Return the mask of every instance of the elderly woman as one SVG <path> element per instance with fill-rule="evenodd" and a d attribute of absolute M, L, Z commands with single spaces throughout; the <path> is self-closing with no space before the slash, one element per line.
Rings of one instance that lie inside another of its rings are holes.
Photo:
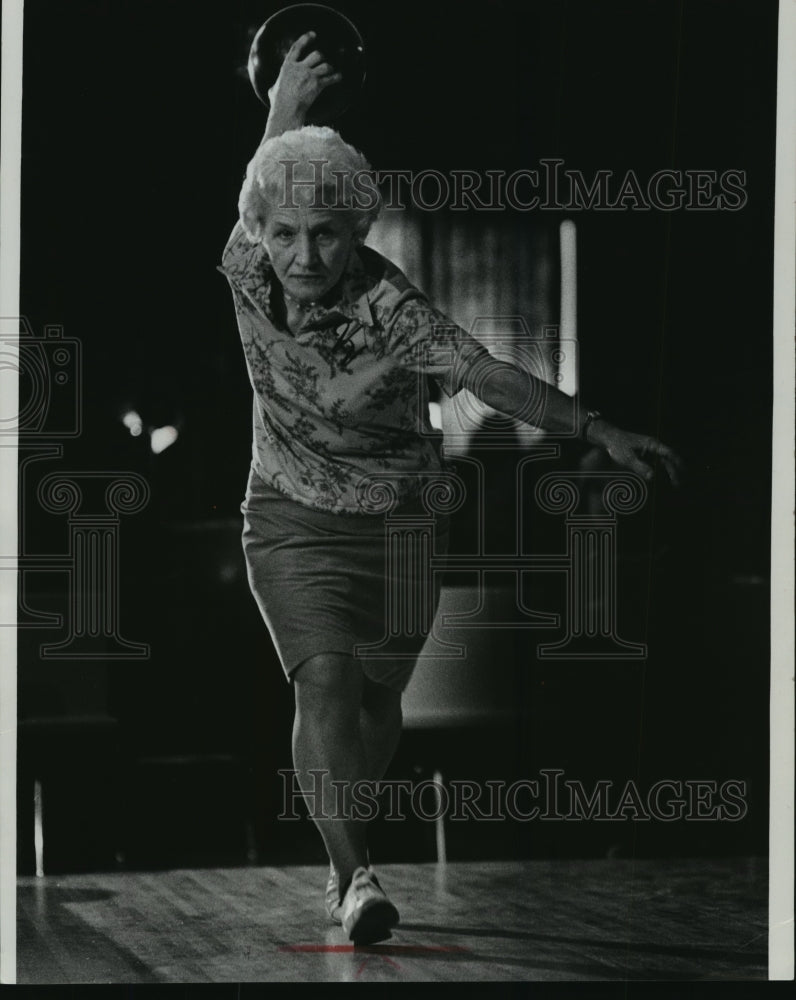
<path fill-rule="evenodd" d="M 254 397 L 252 463 L 245 501 L 243 542 L 251 587 L 296 697 L 293 750 L 297 778 L 331 859 L 326 910 L 356 944 L 386 938 L 399 918 L 368 862 L 365 821 L 357 817 L 350 792 L 356 783 L 381 779 L 397 746 L 401 725 L 401 697 L 423 640 L 422 631 L 396 636 L 385 621 L 386 582 L 420 587 L 421 558 L 393 562 L 385 556 L 385 515 L 368 507 L 368 485 L 385 478 L 391 483 L 396 515 L 422 511 L 418 497 L 423 484 L 445 468 L 440 435 L 429 426 L 426 386 L 430 375 L 449 396 L 466 387 L 492 408 L 512 416 L 534 412 L 534 422 L 554 432 L 571 426 L 572 400 L 518 368 L 493 360 L 483 346 L 437 311 L 391 262 L 362 245 L 379 208 L 374 186 L 361 184 L 369 169 L 366 160 L 329 128 L 303 127 L 305 113 L 322 90 L 340 78 L 312 47 L 312 32 L 291 46 L 271 95 L 271 108 L 264 139 L 249 165 L 239 199 L 240 218 L 225 249 L 221 269 L 230 282 Z M 647 477 L 653 474 L 646 457 L 660 456 L 674 475 L 675 455 L 653 439 L 620 431 L 593 412 L 581 416 L 584 439 L 605 449 L 617 463 Z M 369 659 L 361 649 L 393 634 L 393 646 Z M 437 516 L 437 553 L 444 552 L 447 536 L 446 518 Z"/>

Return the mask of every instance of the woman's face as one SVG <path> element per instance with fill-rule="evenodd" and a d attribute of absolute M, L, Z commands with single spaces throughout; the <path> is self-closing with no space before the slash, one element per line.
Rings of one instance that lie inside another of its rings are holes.
<path fill-rule="evenodd" d="M 268 212 L 264 239 L 274 270 L 286 293 L 294 300 L 305 304 L 320 299 L 335 286 L 342 276 L 352 250 L 356 244 L 352 217 L 349 211 L 308 207 L 303 205 L 295 207 L 271 207 Z"/>

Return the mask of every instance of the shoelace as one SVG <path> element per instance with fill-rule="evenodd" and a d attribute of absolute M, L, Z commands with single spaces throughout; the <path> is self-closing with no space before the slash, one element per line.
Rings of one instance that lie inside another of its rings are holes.
<path fill-rule="evenodd" d="M 357 875 L 357 879 L 354 884 L 355 890 L 360 890 L 366 887 L 368 883 L 373 883 L 382 892 L 384 892 L 376 876 L 367 870 Z M 346 894 L 352 883 L 352 875 L 340 889 L 340 902 L 344 899 Z"/>
<path fill-rule="evenodd" d="M 359 875 L 355 883 L 355 889 L 359 891 L 365 889 L 371 885 L 375 885 L 378 890 L 383 893 L 383 891 L 377 878 L 377 877 L 370 872 L 366 872 L 360 875 Z"/>
<path fill-rule="evenodd" d="M 352 878 L 350 876 L 342 886 L 339 882 L 339 875 L 338 878 L 338 887 L 339 901 L 341 904 L 351 884 Z M 368 877 L 377 887 L 380 891 L 384 892 L 377 877 L 372 871 L 368 865 L 366 872 Z M 332 877 L 337 875 L 336 871 L 330 863 L 330 882 Z M 361 880 L 364 876 L 360 876 Z"/>

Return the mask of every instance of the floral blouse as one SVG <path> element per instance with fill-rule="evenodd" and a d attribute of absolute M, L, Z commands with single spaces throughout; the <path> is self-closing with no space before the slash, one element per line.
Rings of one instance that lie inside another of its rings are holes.
<path fill-rule="evenodd" d="M 353 254 L 340 284 L 338 301 L 330 307 L 320 305 L 308 311 L 299 330 L 294 335 L 277 319 L 272 294 L 276 282 L 265 246 L 249 242 L 239 222 L 227 242 L 219 269 L 227 278 L 232 290 L 240 335 L 253 391 L 253 467 L 262 480 L 302 504 L 335 513 L 367 513 L 367 492 L 385 481 L 399 503 L 413 498 L 429 476 L 445 468 L 441 433 L 429 425 L 427 377 L 432 376 L 450 397 L 461 388 L 465 370 L 488 354 L 485 347 L 435 309 L 394 264 L 368 247 L 359 247 Z"/>

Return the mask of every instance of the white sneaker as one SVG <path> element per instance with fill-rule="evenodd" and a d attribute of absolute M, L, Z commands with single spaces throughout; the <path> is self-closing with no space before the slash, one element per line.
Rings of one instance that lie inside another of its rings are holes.
<path fill-rule="evenodd" d="M 399 912 L 386 896 L 373 872 L 361 866 L 354 871 L 350 885 L 342 902 L 342 926 L 348 938 L 356 944 L 368 944 L 390 937 L 390 930 L 399 923 Z"/>
<path fill-rule="evenodd" d="M 340 885 L 338 873 L 330 859 L 329 876 L 326 887 L 325 900 L 325 907 L 328 915 L 333 922 L 339 925 L 342 923 L 342 901 L 340 897 Z M 369 863 L 368 870 L 371 870 Z"/>
<path fill-rule="evenodd" d="M 340 891 L 339 876 L 334 866 L 330 861 L 330 871 L 326 889 L 325 900 L 325 905 L 327 913 L 332 921 L 339 925 L 342 923 L 342 904 L 339 893 Z"/>

